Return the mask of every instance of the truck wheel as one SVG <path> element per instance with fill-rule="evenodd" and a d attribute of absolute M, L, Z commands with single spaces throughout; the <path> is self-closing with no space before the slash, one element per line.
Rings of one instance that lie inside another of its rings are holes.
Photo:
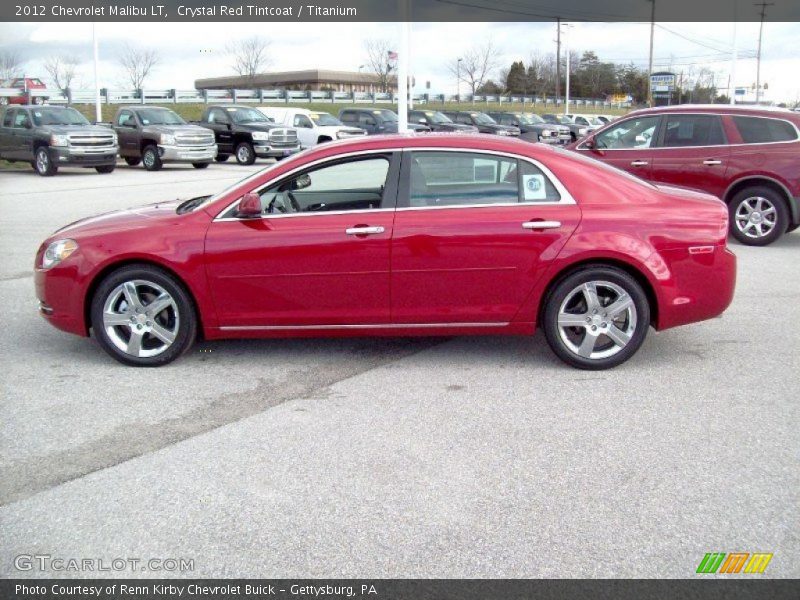
<path fill-rule="evenodd" d="M 252 144 L 248 142 L 241 142 L 236 146 L 235 153 L 237 162 L 242 165 L 250 165 L 254 164 L 256 158 Z"/>
<path fill-rule="evenodd" d="M 142 156 L 143 165 L 147 171 L 156 171 L 162 168 L 163 164 L 158 153 L 157 147 L 153 145 L 149 145 L 145 147 Z"/>
<path fill-rule="evenodd" d="M 214 160 L 217 162 L 224 162 L 228 160 L 229 156 L 228 154 L 217 154 L 217 155 Z"/>
<path fill-rule="evenodd" d="M 37 97 L 33 98 L 33 104 L 38 105 L 43 105 L 45 102 L 45 98 L 40 97 Z"/>
<path fill-rule="evenodd" d="M 138 157 L 124 157 L 125 162 L 130 166 L 137 166 L 141 161 L 142 160 Z"/>
<path fill-rule="evenodd" d="M 101 174 L 107 174 L 112 173 L 115 169 L 115 165 L 102 165 L 104 166 L 99 166 L 95 167 L 96 171 Z"/>
<path fill-rule="evenodd" d="M 9 101 L 8 97 L 0 97 L 0 105 L 6 105 L 10 102 Z"/>
<path fill-rule="evenodd" d="M 757 246 L 766 246 L 777 240 L 787 229 L 789 222 L 789 216 L 787 207 L 783 197 L 771 188 L 764 186 L 754 186 L 743 189 L 734 196 L 729 203 L 730 229 L 733 236 L 740 242 L 746 245 Z"/>
<path fill-rule="evenodd" d="M 200 163 L 192 163 L 192 166 L 197 169 L 204 169 L 208 167 L 210 163 L 204 162 Z"/>
<path fill-rule="evenodd" d="M 40 146 L 36 151 L 35 156 L 34 167 L 37 173 L 41 176 L 53 176 L 58 171 L 57 165 L 53 164 L 49 154 L 48 148 L 45 146 Z"/>

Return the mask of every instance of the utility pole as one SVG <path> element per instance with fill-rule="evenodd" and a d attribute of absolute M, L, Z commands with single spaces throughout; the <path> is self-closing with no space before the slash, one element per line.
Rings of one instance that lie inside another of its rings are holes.
<path fill-rule="evenodd" d="M 738 56 L 737 26 L 738 24 L 738 0 L 733 0 L 734 21 L 733 22 L 733 46 L 731 66 L 730 70 L 729 93 L 729 103 L 733 106 L 736 102 L 736 71 Z"/>
<path fill-rule="evenodd" d="M 559 16 L 557 19 L 557 45 L 556 68 L 555 94 L 556 102 L 560 96 L 561 62 L 560 64 L 561 48 L 561 19 Z"/>
<path fill-rule="evenodd" d="M 650 37 L 649 56 L 648 79 L 648 106 L 653 107 L 652 84 L 653 62 L 654 38 L 655 14 L 656 0 L 649 0 L 651 3 L 651 20 Z"/>
<path fill-rule="evenodd" d="M 569 37 L 569 32 L 568 29 L 565 33 L 565 51 L 566 57 L 565 102 L 565 115 L 569 113 L 570 93 L 570 60 Z M 573 26 L 569 24 L 565 24 L 566 29 Z"/>
<path fill-rule="evenodd" d="M 759 105 L 761 84 L 760 75 L 762 43 L 763 30 L 766 13 L 766 8 L 769 6 L 774 6 L 774 3 L 761 2 L 753 5 L 756 6 L 761 6 L 760 17 L 761 15 L 757 54 L 757 71 L 756 94 L 756 104 Z"/>
<path fill-rule="evenodd" d="M 98 41 L 96 31 L 96 26 L 93 20 L 92 25 L 93 53 L 94 73 L 95 95 L 95 106 L 96 122 L 102 121 L 102 113 L 101 106 L 98 67 L 99 60 Z"/>

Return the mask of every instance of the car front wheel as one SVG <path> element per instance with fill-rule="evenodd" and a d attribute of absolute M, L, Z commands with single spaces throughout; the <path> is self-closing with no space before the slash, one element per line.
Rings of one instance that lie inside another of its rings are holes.
<path fill-rule="evenodd" d="M 626 272 L 612 267 L 596 266 L 582 269 L 568 276 L 558 283 L 548 297 L 543 313 L 543 327 L 548 344 L 560 359 L 574 367 L 590 370 L 600 370 L 614 367 L 628 360 L 638 349 L 645 339 L 650 322 L 650 308 L 646 295 L 638 282 Z"/>
<path fill-rule="evenodd" d="M 787 229 L 789 225 L 789 214 L 782 196 L 769 187 L 756 186 L 739 191 L 732 199 L 729 205 L 731 234 L 742 244 L 754 246 L 763 246 L 768 245 L 777 240 Z"/>
<path fill-rule="evenodd" d="M 252 165 L 255 161 L 255 154 L 252 145 L 248 142 L 243 142 L 238 144 L 235 150 L 235 156 L 238 163 L 242 165 Z"/>
<path fill-rule="evenodd" d="M 163 164 L 159 155 L 157 147 L 153 145 L 149 145 L 144 150 L 142 156 L 142 161 L 146 170 L 151 171 L 156 171 L 162 168 Z"/>
<path fill-rule="evenodd" d="M 34 167 L 37 173 L 41 176 L 52 176 L 57 172 L 58 168 L 52 161 L 47 147 L 41 145 L 36 151 L 35 156 Z"/>
<path fill-rule="evenodd" d="M 95 337 L 106 352 L 120 362 L 134 366 L 158 366 L 169 363 L 187 351 L 194 342 L 197 332 L 197 319 L 193 304 L 187 291 L 175 278 L 158 268 L 147 265 L 130 265 L 113 272 L 102 281 L 92 299 L 91 312 L 91 322 Z"/>

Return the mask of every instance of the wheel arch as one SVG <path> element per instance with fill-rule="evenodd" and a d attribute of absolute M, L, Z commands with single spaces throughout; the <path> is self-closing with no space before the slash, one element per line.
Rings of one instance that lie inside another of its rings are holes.
<path fill-rule="evenodd" d="M 92 278 L 83 299 L 83 322 L 86 335 L 88 336 L 91 328 L 91 304 L 98 287 L 103 280 L 109 275 L 120 268 L 139 265 L 158 268 L 174 278 L 177 284 L 182 287 L 191 301 L 197 317 L 197 326 L 198 334 L 201 340 L 204 336 L 203 317 L 196 295 L 189 284 L 171 267 L 157 260 L 139 257 L 129 257 L 104 265 Z"/>
<path fill-rule="evenodd" d="M 764 186 L 772 189 L 782 197 L 789 211 L 791 223 L 796 223 L 800 222 L 800 209 L 795 201 L 787 186 L 782 182 L 772 177 L 765 175 L 750 175 L 737 180 L 729 186 L 722 198 L 725 203 L 729 205 L 734 196 L 744 189 L 754 186 Z"/>
<path fill-rule="evenodd" d="M 324 134 L 323 135 L 319 135 L 317 139 L 317 144 L 320 144 L 328 142 L 333 141 L 333 139 L 330 135 Z"/>
<path fill-rule="evenodd" d="M 650 324 L 656 326 L 659 321 L 659 305 L 658 296 L 652 283 L 641 268 L 629 262 L 611 257 L 595 257 L 582 259 L 564 266 L 550 278 L 540 298 L 536 314 L 537 323 L 542 323 L 543 313 L 551 295 L 556 286 L 567 277 L 578 271 L 594 267 L 613 267 L 624 271 L 636 280 L 642 288 L 647 298 L 650 309 Z"/>

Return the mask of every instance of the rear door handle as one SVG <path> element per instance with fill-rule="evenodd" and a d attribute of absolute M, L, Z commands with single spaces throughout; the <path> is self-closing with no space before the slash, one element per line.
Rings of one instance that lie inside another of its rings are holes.
<path fill-rule="evenodd" d="M 557 221 L 531 221 L 522 223 L 522 228 L 529 230 L 538 230 L 553 229 L 561 227 L 561 222 Z"/>
<path fill-rule="evenodd" d="M 635 160 L 630 163 L 630 165 L 635 167 L 646 166 L 650 163 L 649 162 L 644 160 Z"/>
<path fill-rule="evenodd" d="M 707 159 L 703 161 L 703 164 L 709 166 L 714 166 L 721 165 L 723 161 L 716 159 Z"/>
<path fill-rule="evenodd" d="M 380 226 L 357 226 L 346 229 L 345 232 L 348 235 L 369 235 L 380 234 L 385 231 L 384 227 Z"/>

